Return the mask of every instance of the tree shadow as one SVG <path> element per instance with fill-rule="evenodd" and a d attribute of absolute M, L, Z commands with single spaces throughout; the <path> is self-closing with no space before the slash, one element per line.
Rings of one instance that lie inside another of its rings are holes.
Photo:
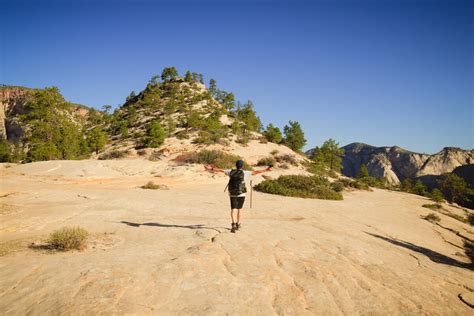
<path fill-rule="evenodd" d="M 468 263 L 462 262 L 439 253 L 427 248 L 422 247 L 405 241 L 382 236 L 375 234 L 364 232 L 367 234 L 377 238 L 381 239 L 397 246 L 401 247 L 423 254 L 429 258 L 433 262 L 457 267 L 472 270 L 474 270 L 474 263 Z"/>
<path fill-rule="evenodd" d="M 167 228 L 182 228 L 195 230 L 200 229 L 204 229 L 213 230 L 219 233 L 221 233 L 222 232 L 218 229 L 230 230 L 229 228 L 221 227 L 211 227 L 201 224 L 184 225 L 168 224 L 164 224 L 156 222 L 138 223 L 131 222 L 125 221 L 120 221 L 120 223 L 133 227 L 148 226 L 160 227 Z"/>

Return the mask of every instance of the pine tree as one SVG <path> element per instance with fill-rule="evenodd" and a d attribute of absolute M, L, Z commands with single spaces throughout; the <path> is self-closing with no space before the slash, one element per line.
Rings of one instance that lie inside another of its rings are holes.
<path fill-rule="evenodd" d="M 185 79 L 184 77 L 185 82 L 188 82 L 189 83 L 193 81 L 193 78 L 191 72 L 188 70 L 185 75 Z"/>
<path fill-rule="evenodd" d="M 286 145 L 293 150 L 297 151 L 301 150 L 306 143 L 306 140 L 304 136 L 304 133 L 299 123 L 295 121 L 294 121 L 289 120 L 289 125 L 285 125 L 284 128 L 284 132 L 285 136 L 284 141 L 285 145 Z"/>
<path fill-rule="evenodd" d="M 366 165 L 362 164 L 360 167 L 359 171 L 357 175 L 357 178 L 361 179 L 368 178 L 369 176 L 369 174 L 368 169 Z"/>
<path fill-rule="evenodd" d="M 216 96 L 217 88 L 216 81 L 214 79 L 210 79 L 209 84 L 209 89 L 208 89 L 212 96 L 214 97 Z"/>
<path fill-rule="evenodd" d="M 442 193 L 438 188 L 434 188 L 431 193 L 431 199 L 437 203 L 440 203 L 444 201 L 444 197 Z"/>
<path fill-rule="evenodd" d="M 438 186 L 441 191 L 448 202 L 452 203 L 455 202 L 461 204 L 469 199 L 468 198 L 471 191 L 468 186 L 464 179 L 453 173 L 449 173 L 442 176 L 441 180 L 438 180 Z"/>
<path fill-rule="evenodd" d="M 162 81 L 166 82 L 171 80 L 177 77 L 178 76 L 178 72 L 176 68 L 174 67 L 167 67 L 163 69 L 161 76 Z"/>
<path fill-rule="evenodd" d="M 339 144 L 334 140 L 333 139 L 329 139 L 322 144 L 321 150 L 325 163 L 331 170 L 335 171 L 340 172 L 341 168 L 341 164 L 342 160 L 341 156 L 344 152 L 343 150 L 339 148 Z"/>
<path fill-rule="evenodd" d="M 270 123 L 267 127 L 263 134 L 268 141 L 278 144 L 282 141 L 283 137 L 281 132 L 279 128 L 274 126 Z"/>
<path fill-rule="evenodd" d="M 427 189 L 425 185 L 418 179 L 415 183 L 415 184 L 412 189 L 412 193 L 419 195 L 425 196 L 427 193 Z"/>
<path fill-rule="evenodd" d="M 146 145 L 154 148 L 158 147 L 164 142 L 166 134 L 158 120 L 153 120 L 148 126 L 147 130 Z"/>
<path fill-rule="evenodd" d="M 90 149 L 94 151 L 98 154 L 100 150 L 104 147 L 107 142 L 107 135 L 100 126 L 96 126 L 98 127 L 95 127 L 89 131 L 87 139 L 88 143 Z"/>
<path fill-rule="evenodd" d="M 406 192 L 410 192 L 412 191 L 413 183 L 411 179 L 407 178 L 400 183 L 400 190 Z"/>

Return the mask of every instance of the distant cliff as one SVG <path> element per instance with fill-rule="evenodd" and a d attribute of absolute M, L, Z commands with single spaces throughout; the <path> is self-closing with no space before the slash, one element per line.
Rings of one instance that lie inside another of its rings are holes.
<path fill-rule="evenodd" d="M 406 178 L 415 178 L 430 175 L 439 175 L 444 173 L 451 172 L 457 167 L 474 163 L 474 150 L 464 150 L 459 148 L 449 147 L 444 148 L 439 152 L 433 155 L 417 153 L 406 150 L 397 146 L 389 147 L 376 147 L 362 143 L 352 143 L 343 147 L 344 153 L 342 157 L 342 173 L 347 176 L 356 177 L 362 165 L 366 165 L 371 176 L 378 177 L 386 177 L 389 182 L 393 184 L 397 184 Z M 307 154 L 312 153 L 309 150 Z"/>

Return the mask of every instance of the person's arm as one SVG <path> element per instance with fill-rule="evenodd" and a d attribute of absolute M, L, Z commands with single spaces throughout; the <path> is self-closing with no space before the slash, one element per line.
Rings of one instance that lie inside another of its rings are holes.
<path fill-rule="evenodd" d="M 266 167 L 268 168 L 262 170 L 258 170 L 252 171 L 252 175 L 256 175 L 271 171 L 272 169 L 272 167 L 268 166 L 270 167 Z"/>
<path fill-rule="evenodd" d="M 220 172 L 224 173 L 225 171 L 224 169 L 218 168 L 212 165 L 205 165 L 204 167 L 206 171 L 213 172 Z"/>

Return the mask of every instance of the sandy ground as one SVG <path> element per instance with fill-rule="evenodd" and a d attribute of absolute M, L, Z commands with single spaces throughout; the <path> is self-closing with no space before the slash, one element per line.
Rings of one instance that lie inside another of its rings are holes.
<path fill-rule="evenodd" d="M 293 315 L 386 314 L 473 315 L 473 310 L 458 297 L 473 301 L 474 274 L 463 251 L 461 238 L 447 228 L 474 239 L 472 227 L 440 213 L 442 227 L 419 218 L 433 211 L 420 207 L 429 200 L 413 195 L 382 190 L 345 193 L 343 202 L 289 198 L 254 192 L 252 210 L 246 201 L 241 230 L 234 234 L 229 231 L 228 199 L 223 191 L 226 181 L 224 176 L 204 173 L 201 166 L 176 166 L 143 160 L 89 161 L 56 161 L 19 165 L 0 165 L 0 251 L 0 314 L 198 314 Z M 45 240 L 53 230 L 75 224 L 85 228 L 93 234 L 85 251 L 52 253 L 28 248 L 29 243 Z M 149 181 L 167 185 L 170 190 L 145 190 L 138 187 Z M 454 212 L 462 213 L 460 209 L 448 208 Z"/>

